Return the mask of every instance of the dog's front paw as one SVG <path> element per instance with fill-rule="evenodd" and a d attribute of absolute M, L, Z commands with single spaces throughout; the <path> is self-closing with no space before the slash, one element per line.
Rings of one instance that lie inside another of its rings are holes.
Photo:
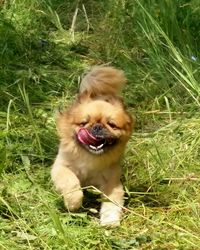
<path fill-rule="evenodd" d="M 100 223 L 102 226 L 109 227 L 115 227 L 120 226 L 120 213 L 117 211 L 107 211 L 103 213 L 102 212 L 100 219 Z"/>
<path fill-rule="evenodd" d="M 72 212 L 77 210 L 81 207 L 83 198 L 83 192 L 81 190 L 77 190 L 79 191 L 76 191 L 63 195 L 64 199 L 64 203 L 66 208 L 70 211 L 72 211 Z"/>

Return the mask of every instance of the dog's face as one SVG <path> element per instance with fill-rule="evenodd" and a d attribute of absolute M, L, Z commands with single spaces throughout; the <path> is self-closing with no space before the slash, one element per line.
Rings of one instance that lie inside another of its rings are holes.
<path fill-rule="evenodd" d="M 91 98 L 83 95 L 79 97 L 77 102 L 65 113 L 61 114 L 58 118 L 57 122 L 58 130 L 62 139 L 67 142 L 70 142 L 72 139 L 77 145 L 77 146 L 82 148 L 91 154 L 100 155 L 112 150 L 118 146 L 124 147 L 130 136 L 132 131 L 133 123 L 131 118 L 125 110 L 122 102 L 118 97 L 114 97 Z"/>

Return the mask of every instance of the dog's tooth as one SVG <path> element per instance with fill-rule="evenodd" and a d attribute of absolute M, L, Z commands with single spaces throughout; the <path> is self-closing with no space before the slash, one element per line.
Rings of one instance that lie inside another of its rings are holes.
<path fill-rule="evenodd" d="M 101 149 L 104 145 L 105 144 L 100 144 L 102 145 L 97 146 L 97 149 Z"/>
<path fill-rule="evenodd" d="M 90 148 L 94 150 L 98 149 L 94 146 L 92 145 L 91 145 L 89 145 Z"/>
<path fill-rule="evenodd" d="M 104 145 L 103 142 L 102 144 L 98 146 L 94 146 L 90 144 L 89 147 L 93 150 L 98 151 L 102 149 Z"/>

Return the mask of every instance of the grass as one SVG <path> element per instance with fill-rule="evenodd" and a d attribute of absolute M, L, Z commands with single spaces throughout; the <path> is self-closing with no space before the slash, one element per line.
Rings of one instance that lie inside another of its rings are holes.
<path fill-rule="evenodd" d="M 200 196 L 199 192 L 200 184 L 199 161 L 200 127 L 199 108 L 200 104 L 199 69 L 200 9 L 198 0 L 162 1 L 129 0 L 117 1 L 61 1 L 47 0 L 39 1 L 12 0 L 0 2 L 0 149 L 0 249 L 125 249 L 166 249 L 199 249 L 200 241 L 200 213 L 199 208 Z M 99 63 L 110 63 L 124 70 L 128 78 L 128 83 L 123 93 L 125 101 L 130 111 L 137 119 L 137 125 L 129 144 L 123 162 L 123 180 L 126 196 L 122 225 L 118 228 L 112 229 L 101 228 L 98 223 L 96 195 L 88 191 L 86 200 L 82 209 L 76 214 L 66 212 L 61 199 L 55 191 L 50 180 L 50 168 L 57 151 L 58 140 L 55 128 L 54 115 L 56 110 L 67 105 L 77 92 L 80 76 L 86 68 Z"/>

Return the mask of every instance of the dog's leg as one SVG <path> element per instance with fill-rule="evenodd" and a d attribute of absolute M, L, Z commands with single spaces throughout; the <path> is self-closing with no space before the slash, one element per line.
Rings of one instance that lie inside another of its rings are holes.
<path fill-rule="evenodd" d="M 51 176 L 57 191 L 61 193 L 64 199 L 64 203 L 66 208 L 70 211 L 74 211 L 78 209 L 82 205 L 83 193 L 81 189 L 80 181 L 79 180 L 75 174 L 66 166 L 66 163 L 57 157 L 54 164 L 51 172 Z"/>
<path fill-rule="evenodd" d="M 105 195 L 103 195 L 103 199 L 107 198 L 109 200 L 104 202 L 103 202 L 101 207 L 100 214 L 100 221 L 101 225 L 106 226 L 119 226 L 120 224 L 120 220 L 122 209 L 123 204 L 123 200 L 124 192 L 123 187 L 120 181 L 116 181 L 118 182 L 108 182 L 106 186 L 102 190 Z"/>

